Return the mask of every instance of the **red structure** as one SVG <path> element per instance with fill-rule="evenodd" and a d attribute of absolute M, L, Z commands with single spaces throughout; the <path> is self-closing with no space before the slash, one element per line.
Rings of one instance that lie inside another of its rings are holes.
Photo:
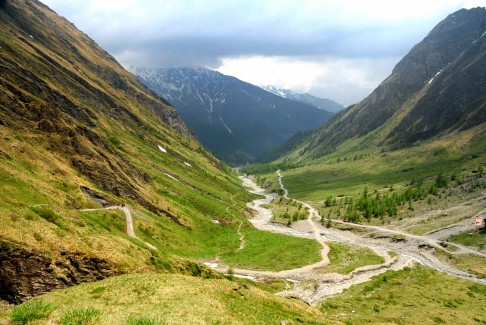
<path fill-rule="evenodd" d="M 475 226 L 478 230 L 486 228 L 486 214 L 482 214 L 482 215 L 477 216 L 475 220 Z"/>

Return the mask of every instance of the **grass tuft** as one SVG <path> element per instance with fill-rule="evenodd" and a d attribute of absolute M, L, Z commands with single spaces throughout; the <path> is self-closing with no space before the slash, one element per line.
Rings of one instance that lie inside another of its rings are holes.
<path fill-rule="evenodd" d="M 152 325 L 159 324 L 160 322 L 154 319 L 146 317 L 141 317 L 137 318 L 133 317 L 129 317 L 127 320 L 127 325 Z"/>
<path fill-rule="evenodd" d="M 42 319 L 47 317 L 53 312 L 54 308 L 51 304 L 46 304 L 39 300 L 33 300 L 24 303 L 13 308 L 10 315 L 11 321 L 15 324 L 26 324 L 32 321 Z"/>
<path fill-rule="evenodd" d="M 68 311 L 63 314 L 60 319 L 60 323 L 63 325 L 83 325 L 96 324 L 101 315 L 101 312 L 94 308 L 90 307 L 85 309 L 76 309 Z"/>

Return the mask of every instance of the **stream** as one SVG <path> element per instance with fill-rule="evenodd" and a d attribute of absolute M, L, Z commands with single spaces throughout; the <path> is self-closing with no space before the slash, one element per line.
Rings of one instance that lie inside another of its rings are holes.
<path fill-rule="evenodd" d="M 402 242 L 393 242 L 390 238 L 384 239 L 376 239 L 358 235 L 354 233 L 333 228 L 327 228 L 321 225 L 318 219 L 319 215 L 316 209 L 304 202 L 300 202 L 309 209 L 309 219 L 297 222 L 291 227 L 271 222 L 272 216 L 272 211 L 262 206 L 271 202 L 278 196 L 274 193 L 268 194 L 249 177 L 242 176 L 243 185 L 249 188 L 251 192 L 265 197 L 254 200 L 246 205 L 256 211 L 255 217 L 249 220 L 257 229 L 297 237 L 315 239 L 323 245 L 326 257 L 322 252 L 323 261 L 297 269 L 277 272 L 235 269 L 235 276 L 248 277 L 256 279 L 275 278 L 283 279 L 293 283 L 293 287 L 277 294 L 300 299 L 312 305 L 316 304 L 328 297 L 340 293 L 353 285 L 369 281 L 373 277 L 389 270 L 398 270 L 408 267 L 412 267 L 415 262 L 453 276 L 472 281 L 486 284 L 486 279 L 481 279 L 467 273 L 444 264 L 427 251 L 418 247 L 422 239 L 412 239 Z M 372 249 L 376 254 L 383 257 L 385 261 L 382 265 L 370 265 L 359 268 L 348 274 L 326 273 L 320 273 L 314 268 L 327 265 L 329 261 L 327 255 L 329 249 L 325 243 L 330 241 L 351 244 Z M 288 193 L 283 185 L 281 176 L 279 173 L 279 182 L 287 197 Z M 397 252 L 397 256 L 391 257 L 389 251 Z"/>

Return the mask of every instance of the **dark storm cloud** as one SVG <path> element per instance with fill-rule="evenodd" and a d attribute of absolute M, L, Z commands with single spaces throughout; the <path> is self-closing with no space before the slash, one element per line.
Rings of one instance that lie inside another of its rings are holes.
<path fill-rule="evenodd" d="M 194 36 L 164 39 L 157 39 L 141 41 L 134 39 L 123 38 L 123 40 L 112 38 L 101 41 L 110 53 L 128 59 L 127 53 L 133 53 L 139 58 L 134 57 L 129 60 L 137 61 L 129 64 L 152 66 L 218 66 L 222 58 L 254 55 L 269 56 L 311 57 L 316 56 L 329 56 L 349 58 L 374 58 L 396 56 L 402 55 L 416 39 L 396 32 L 394 38 L 387 35 L 380 35 L 380 30 L 370 29 L 361 33 L 359 37 L 354 33 L 348 33 L 338 30 L 307 38 L 301 37 L 294 38 L 263 36 L 251 38 L 241 35 L 221 37 L 202 37 Z"/>
<path fill-rule="evenodd" d="M 486 0 L 368 0 L 234 0 L 218 1 L 196 0 L 108 0 L 41 0 L 69 20 L 95 40 L 123 64 L 154 67 L 181 66 L 206 66 L 255 84 L 267 84 L 305 91 L 335 99 L 345 104 L 350 104 L 366 95 L 391 72 L 393 66 L 441 20 L 451 13 L 461 8 L 465 2 L 483 5 Z"/>
<path fill-rule="evenodd" d="M 106 1 L 101 2 L 74 0 L 43 0 L 65 16 L 117 57 L 128 58 L 127 52 L 135 53 L 152 65 L 170 66 L 181 65 L 206 65 L 215 66 L 222 58 L 253 55 L 272 56 L 330 56 L 350 58 L 365 57 L 387 57 L 404 55 L 406 51 L 423 37 L 455 4 L 451 4 L 432 15 L 428 12 L 438 7 L 439 1 L 422 2 L 417 0 L 391 2 L 378 0 L 366 2 L 349 0 L 337 1 L 309 1 L 272 0 L 260 1 L 241 0 L 215 1 L 187 0 L 181 1 L 167 0 L 161 1 L 147 0 L 142 3 L 132 0 Z M 123 62 L 131 65 L 136 62 Z"/>

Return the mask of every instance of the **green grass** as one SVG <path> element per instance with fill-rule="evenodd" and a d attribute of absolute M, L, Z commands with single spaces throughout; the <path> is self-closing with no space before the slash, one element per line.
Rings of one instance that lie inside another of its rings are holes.
<path fill-rule="evenodd" d="M 294 323 L 317 324 L 332 323 L 318 310 L 299 301 L 278 297 L 249 285 L 223 279 L 203 279 L 189 276 L 146 274 L 133 274 L 109 278 L 99 282 L 83 284 L 78 286 L 53 292 L 42 296 L 42 301 L 57 307 L 46 319 L 44 323 L 58 323 L 60 319 L 78 309 L 77 314 L 86 315 L 86 310 L 93 309 L 99 311 L 93 313 L 96 317 L 96 324 L 210 324 L 279 324 L 283 321 Z M 70 316 L 69 319 L 78 320 L 86 316 Z M 85 318 L 93 320 L 94 316 Z"/>
<path fill-rule="evenodd" d="M 486 324 L 486 286 L 455 278 L 421 266 L 417 266 L 411 269 L 407 268 L 401 271 L 389 271 L 381 275 L 374 277 L 371 281 L 351 287 L 341 295 L 327 299 L 321 306 L 321 311 L 333 319 L 351 324 L 441 324 Z"/>
<path fill-rule="evenodd" d="M 273 211 L 272 222 L 280 223 L 285 225 L 289 225 L 293 222 L 305 219 L 308 217 L 308 211 L 299 203 L 294 200 L 285 199 L 283 196 L 279 196 L 269 204 L 262 206 Z"/>
<path fill-rule="evenodd" d="M 90 307 L 88 308 L 77 308 L 63 313 L 60 318 L 60 323 L 63 325 L 87 325 L 96 324 L 101 315 L 101 312 L 94 308 Z"/>
<path fill-rule="evenodd" d="M 87 211 L 79 212 L 84 222 L 84 226 L 88 228 L 92 231 L 97 233 L 101 233 L 106 232 L 122 236 L 126 233 L 126 223 L 125 216 L 123 212 L 119 210 L 101 210 L 97 211 Z"/>
<path fill-rule="evenodd" d="M 486 257 L 473 254 L 453 254 L 439 250 L 434 251 L 435 256 L 444 261 L 448 264 L 450 264 L 461 270 L 474 275 L 480 278 L 486 278 Z"/>
<path fill-rule="evenodd" d="M 314 240 L 300 238 L 260 231 L 247 231 L 245 234 L 246 247 L 240 251 L 236 252 L 234 251 L 225 253 L 220 256 L 222 261 L 236 267 L 264 270 L 278 271 L 297 268 L 320 261 L 320 245 Z"/>
<path fill-rule="evenodd" d="M 484 140 L 481 131 L 473 129 L 451 138 L 446 138 L 420 146 L 382 153 L 378 151 L 369 151 L 361 158 L 354 161 L 354 154 L 348 154 L 347 159 L 338 161 L 336 157 L 345 156 L 344 152 L 338 151 L 317 161 L 308 161 L 309 166 L 289 170 L 284 172 L 284 183 L 292 197 L 300 200 L 313 201 L 320 201 L 329 196 L 347 195 L 356 196 L 363 192 L 365 186 L 370 190 L 385 188 L 390 185 L 402 185 L 409 182 L 414 178 L 419 179 L 435 178 L 438 174 L 449 175 L 453 172 L 461 173 L 463 169 L 470 170 L 486 164 L 486 153 L 484 149 Z"/>
<path fill-rule="evenodd" d="M 486 232 L 480 232 L 472 230 L 467 232 L 466 232 L 449 237 L 447 240 L 448 241 L 461 244 L 467 246 L 474 247 L 478 248 L 482 250 L 486 247 Z"/>
<path fill-rule="evenodd" d="M 155 325 L 160 324 L 160 321 L 159 320 L 146 317 L 129 317 L 127 320 L 127 325 Z"/>
<path fill-rule="evenodd" d="M 330 247 L 329 260 L 330 258 L 330 264 L 324 267 L 319 268 L 319 272 L 328 273 L 334 273 L 347 274 L 362 266 L 373 265 L 378 265 L 384 263 L 383 257 L 376 255 L 371 249 L 348 244 L 330 242 L 326 244 Z"/>
<path fill-rule="evenodd" d="M 34 206 L 29 208 L 40 217 L 51 223 L 56 225 L 61 228 L 65 227 L 64 226 L 62 222 L 62 217 L 60 216 L 52 210 L 46 207 L 41 206 L 37 207 Z"/>
<path fill-rule="evenodd" d="M 11 321 L 15 324 L 26 324 L 38 320 L 47 318 L 53 311 L 54 309 L 53 305 L 49 303 L 45 303 L 40 300 L 32 300 L 23 304 L 15 306 L 12 310 L 10 316 Z"/>

